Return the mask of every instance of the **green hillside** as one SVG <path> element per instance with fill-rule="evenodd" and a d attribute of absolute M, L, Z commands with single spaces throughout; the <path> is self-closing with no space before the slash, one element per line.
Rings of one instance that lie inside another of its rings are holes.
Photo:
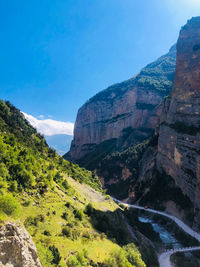
<path fill-rule="evenodd" d="M 0 101 L 0 220 L 2 225 L 5 221 L 17 221 L 17 223 L 24 225 L 32 237 L 37 247 L 39 258 L 43 266 L 102 266 L 106 267 L 117 266 L 127 267 L 136 266 L 146 266 L 138 248 L 135 244 L 140 245 L 140 238 L 134 239 L 131 235 L 123 218 L 123 210 L 108 197 L 103 192 L 98 178 L 95 174 L 65 160 L 48 147 L 45 140 L 25 119 L 21 112 L 8 102 Z M 146 261 L 151 263 L 153 250 L 149 244 L 142 245 L 142 252 Z"/>

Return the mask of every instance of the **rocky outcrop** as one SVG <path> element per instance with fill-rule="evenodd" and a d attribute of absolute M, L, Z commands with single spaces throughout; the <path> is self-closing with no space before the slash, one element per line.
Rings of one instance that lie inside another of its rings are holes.
<path fill-rule="evenodd" d="M 140 142 L 150 136 L 155 128 L 158 124 L 161 108 L 160 104 L 165 96 L 168 95 L 171 89 L 174 77 L 176 50 L 174 45 L 167 54 L 156 61 L 148 65 L 136 76 L 124 82 L 112 86 L 93 97 L 79 109 L 75 125 L 74 134 L 74 138 L 72 142 L 70 152 L 64 157 L 78 162 L 82 158 L 86 155 L 96 150 L 97 146 L 108 140 L 115 140 L 115 150 L 125 148 L 133 144 Z"/>
<path fill-rule="evenodd" d="M 181 30 L 177 46 L 177 62 L 174 86 L 172 93 L 169 99 L 166 101 L 159 133 L 157 160 L 157 168 L 161 173 L 163 172 L 173 178 L 176 184 L 191 201 L 196 209 L 196 221 L 199 221 L 200 217 L 199 209 L 200 211 L 200 17 L 196 17 L 191 19 Z"/>
<path fill-rule="evenodd" d="M 36 248 L 31 238 L 25 229 L 13 223 L 6 223 L 6 224 L 0 227 L 0 266 L 13 267 L 42 267 L 38 259 L 37 252 Z"/>

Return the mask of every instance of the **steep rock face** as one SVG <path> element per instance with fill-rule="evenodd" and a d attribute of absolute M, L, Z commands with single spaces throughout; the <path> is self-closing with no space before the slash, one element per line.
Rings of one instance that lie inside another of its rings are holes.
<path fill-rule="evenodd" d="M 164 172 L 175 180 L 176 185 L 180 187 L 182 191 L 192 202 L 196 208 L 196 221 L 200 220 L 200 215 L 199 211 L 200 207 L 200 17 L 197 17 L 190 20 L 181 30 L 177 46 L 177 62 L 174 87 L 170 98 L 166 101 L 160 129 L 158 144 L 157 164 L 157 168 L 160 172 Z"/>
<path fill-rule="evenodd" d="M 152 134 L 158 122 L 161 109 L 160 105 L 164 97 L 170 93 L 174 76 L 176 52 L 175 46 L 173 46 L 167 54 L 156 61 L 146 66 L 137 76 L 119 84 L 114 85 L 96 95 L 79 109 L 75 125 L 74 136 L 70 151 L 67 157 L 73 160 L 77 161 L 90 152 L 95 151 L 97 145 L 108 140 L 118 140 L 115 145 L 119 148 L 123 147 L 125 148 L 132 144 L 140 142 Z"/>
<path fill-rule="evenodd" d="M 3 226 L 0 227 L 0 266 L 19 267 L 42 267 L 42 266 L 39 261 L 36 248 L 31 238 L 25 229 L 13 223 L 8 223 Z"/>

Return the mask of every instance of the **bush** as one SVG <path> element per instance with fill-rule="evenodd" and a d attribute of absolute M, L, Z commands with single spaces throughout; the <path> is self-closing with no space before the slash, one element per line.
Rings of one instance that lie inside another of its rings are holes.
<path fill-rule="evenodd" d="M 62 235 L 63 235 L 72 240 L 76 240 L 80 237 L 81 231 L 77 228 L 73 228 L 68 226 L 64 226 L 62 229 Z"/>
<path fill-rule="evenodd" d="M 26 200 L 25 202 L 24 200 L 23 206 L 26 207 L 30 206 L 31 202 L 31 200 Z"/>
<path fill-rule="evenodd" d="M 51 236 L 50 232 L 47 230 L 46 230 L 42 233 L 46 236 Z"/>
<path fill-rule="evenodd" d="M 71 231 L 72 231 L 71 228 L 65 226 L 65 227 L 62 228 L 62 235 L 63 235 L 69 238 L 69 236 L 70 238 L 72 234 Z"/>
<path fill-rule="evenodd" d="M 41 214 L 35 217 L 31 216 L 27 217 L 24 223 L 25 227 L 32 226 L 30 225 L 37 226 L 38 226 L 38 223 L 41 222 L 43 223 L 45 220 L 45 219 L 44 215 Z"/>
<path fill-rule="evenodd" d="M 18 184 L 16 180 L 14 181 L 12 181 L 9 188 L 9 191 L 13 192 L 17 192 L 18 186 Z"/>
<path fill-rule="evenodd" d="M 11 195 L 10 194 L 6 195 L 0 196 L 0 212 L 6 213 L 4 214 L 11 216 L 9 215 L 14 215 L 20 212 L 20 207 L 18 203 L 14 197 Z"/>
<path fill-rule="evenodd" d="M 67 266 L 70 267 L 82 267 L 81 263 L 79 263 L 78 258 L 77 260 L 76 256 L 73 256 L 69 257 L 69 258 L 67 262 Z"/>
<path fill-rule="evenodd" d="M 24 223 L 25 227 L 32 226 L 33 225 L 34 226 L 38 226 L 38 219 L 36 217 L 30 216 L 28 217 L 27 217 Z"/>
<path fill-rule="evenodd" d="M 146 266 L 141 257 L 141 255 L 140 253 L 134 244 L 128 244 L 128 245 L 123 247 L 123 248 L 118 251 L 113 252 L 110 257 L 110 258 L 105 260 L 103 264 L 103 267 L 114 267 L 112 266 L 119 267 L 136 267 L 134 266 L 140 267 L 144 267 Z"/>
<path fill-rule="evenodd" d="M 66 202 L 65 205 L 65 207 L 70 208 L 71 207 L 71 203 L 70 202 Z"/>
<path fill-rule="evenodd" d="M 68 184 L 67 180 L 65 180 L 62 182 L 62 186 L 67 190 L 70 188 L 69 183 Z"/>
<path fill-rule="evenodd" d="M 57 248 L 53 245 L 54 246 L 49 246 L 49 250 L 51 251 L 53 256 L 53 261 L 52 259 L 51 263 L 54 264 L 58 265 L 61 259 L 61 258 L 58 248 Z"/>
<path fill-rule="evenodd" d="M 109 259 L 105 260 L 103 264 L 103 267 L 114 267 L 112 266 L 119 267 L 133 267 L 135 266 L 131 264 L 126 257 L 126 253 L 122 250 L 119 251 L 115 252 L 114 252 Z"/>
<path fill-rule="evenodd" d="M 75 209 L 74 211 L 74 215 L 76 219 L 77 218 L 81 221 L 83 218 L 83 212 L 79 210 Z"/>
<path fill-rule="evenodd" d="M 68 219 L 68 214 L 65 212 L 64 212 L 61 217 L 66 220 Z"/>
<path fill-rule="evenodd" d="M 38 221 L 43 222 L 45 221 L 45 216 L 43 214 L 39 214 L 37 217 Z"/>
<path fill-rule="evenodd" d="M 68 267 L 78 267 L 91 266 L 90 264 L 90 260 L 88 258 L 88 253 L 84 248 L 83 251 L 79 252 L 78 252 L 76 256 L 72 256 L 68 259 L 67 264 Z"/>
<path fill-rule="evenodd" d="M 94 210 L 93 206 L 90 202 L 85 208 L 84 213 L 88 215 L 89 216 L 91 216 L 93 214 Z"/>

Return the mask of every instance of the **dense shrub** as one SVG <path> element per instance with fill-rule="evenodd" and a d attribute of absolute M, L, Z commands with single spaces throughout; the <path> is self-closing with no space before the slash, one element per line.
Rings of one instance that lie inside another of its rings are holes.
<path fill-rule="evenodd" d="M 5 214 L 10 216 L 11 215 L 15 215 L 20 212 L 20 207 L 17 201 L 16 200 L 12 195 L 8 194 L 6 195 L 0 196 L 0 212 L 6 213 Z"/>
<path fill-rule="evenodd" d="M 63 235 L 69 238 L 70 236 L 71 238 L 72 233 L 71 232 L 71 228 L 64 226 L 62 229 L 62 235 Z"/>
<path fill-rule="evenodd" d="M 93 206 L 90 202 L 85 208 L 84 213 L 88 215 L 89 216 L 91 216 L 93 214 L 94 210 Z"/>
<path fill-rule="evenodd" d="M 66 220 L 68 219 L 68 214 L 65 212 L 64 212 L 61 217 Z"/>
<path fill-rule="evenodd" d="M 69 257 L 68 261 L 67 262 L 67 266 L 70 267 L 78 267 L 91 266 L 90 263 L 91 262 L 88 257 L 88 254 L 86 250 L 82 250 L 82 251 L 77 253 L 77 255 Z"/>
<path fill-rule="evenodd" d="M 69 208 L 71 207 L 71 203 L 70 202 L 66 202 L 65 205 L 68 209 Z"/>
<path fill-rule="evenodd" d="M 80 210 L 75 209 L 73 213 L 74 213 L 75 218 L 77 218 L 81 221 L 83 218 L 83 212 Z"/>
<path fill-rule="evenodd" d="M 54 264 L 58 265 L 61 259 L 61 258 L 58 248 L 57 248 L 53 245 L 48 247 L 50 248 L 48 249 L 52 252 L 53 258 L 53 259 L 51 263 Z"/>
<path fill-rule="evenodd" d="M 140 267 L 144 267 L 146 266 L 142 259 L 141 260 L 141 256 L 138 250 L 134 244 L 130 244 L 124 247 L 118 251 L 113 252 L 109 258 L 104 261 L 103 266 L 104 267 L 114 267 L 112 266 L 119 267 L 136 267 L 134 266 Z"/>
<path fill-rule="evenodd" d="M 44 215 L 41 214 L 34 217 L 35 216 L 28 216 L 25 221 L 24 224 L 26 227 L 31 226 L 38 226 L 38 223 L 41 222 L 43 223 L 45 220 L 45 219 Z"/>
<path fill-rule="evenodd" d="M 21 112 L 8 102 L 4 102 L 0 99 L 0 172 L 1 188 L 5 187 L 6 188 L 13 192 L 22 191 L 28 189 L 34 190 L 35 189 L 39 189 L 39 193 L 43 194 L 48 191 L 48 187 L 53 188 L 53 182 L 55 182 L 64 189 L 68 190 L 71 188 L 64 177 L 65 174 L 81 182 L 86 183 L 97 190 L 101 191 L 101 185 L 98 177 L 93 175 L 92 172 L 86 170 L 61 158 L 53 149 L 49 148 L 43 136 L 42 136 L 30 125 Z"/>
<path fill-rule="evenodd" d="M 47 236 L 51 236 L 51 233 L 47 230 L 46 230 L 42 233 Z"/>

